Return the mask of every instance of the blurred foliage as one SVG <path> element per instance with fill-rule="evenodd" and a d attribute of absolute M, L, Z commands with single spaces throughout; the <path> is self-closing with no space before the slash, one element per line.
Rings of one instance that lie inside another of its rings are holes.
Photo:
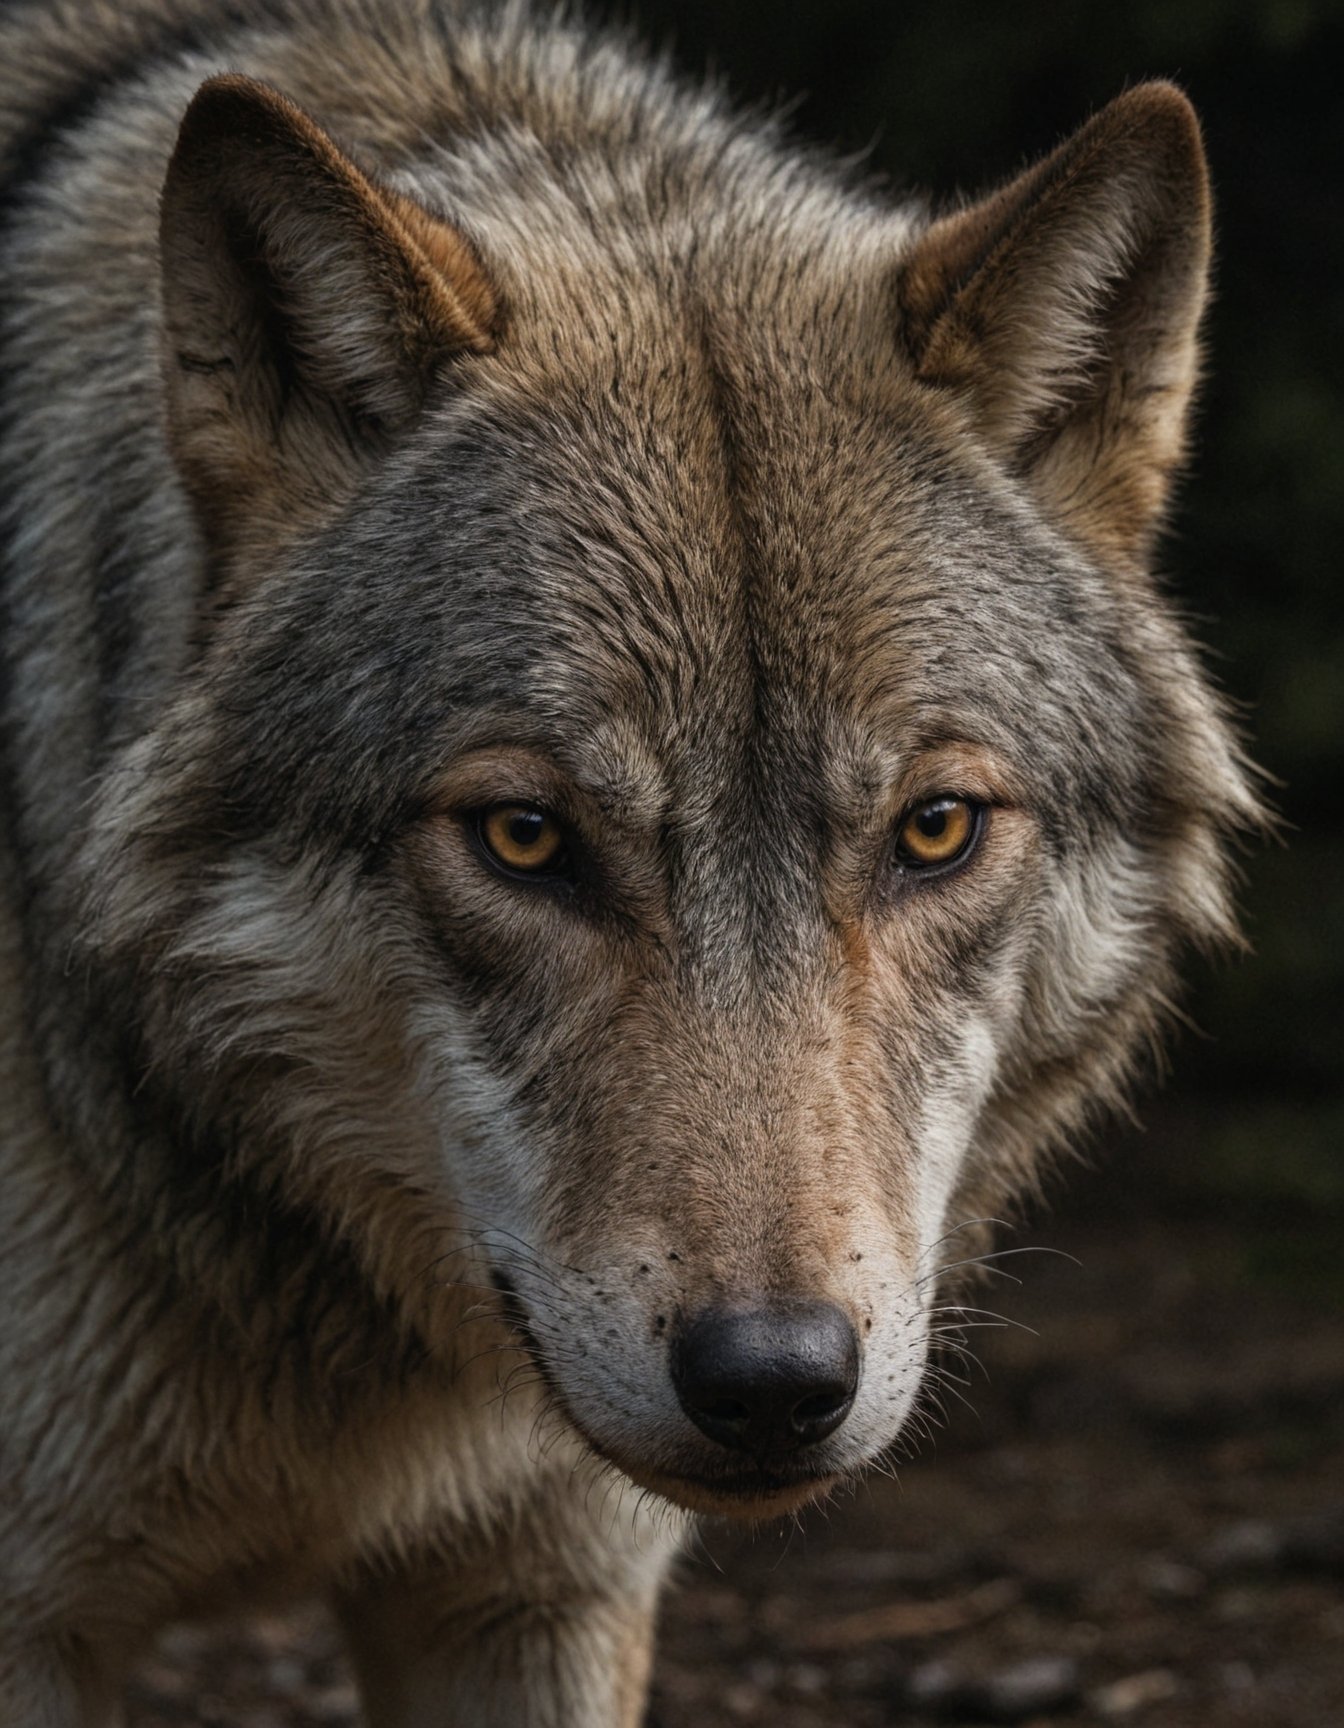
<path fill-rule="evenodd" d="M 1244 900 L 1255 957 L 1203 972 L 1190 1007 L 1205 1036 L 1182 1041 L 1169 1100 L 1182 1113 L 1202 1097 L 1225 1126 L 1212 1131 L 1228 1193 L 1288 1182 L 1323 1206 L 1344 1204 L 1341 1093 L 1344 981 L 1344 597 L 1335 571 L 1344 537 L 1344 300 L 1335 275 L 1344 256 L 1344 97 L 1344 0 L 1138 0 L 1110 9 L 1057 0 L 1008 5 L 973 0 L 632 0 L 636 23 L 692 70 L 711 67 L 743 98 L 791 101 L 799 134 L 861 153 L 897 188 L 943 195 L 999 181 L 1053 144 L 1120 89 L 1148 77 L 1172 77 L 1188 90 L 1203 117 L 1218 201 L 1219 259 L 1196 455 L 1165 553 L 1165 566 L 1244 721 L 1287 826 L 1287 847 L 1252 851 Z"/>

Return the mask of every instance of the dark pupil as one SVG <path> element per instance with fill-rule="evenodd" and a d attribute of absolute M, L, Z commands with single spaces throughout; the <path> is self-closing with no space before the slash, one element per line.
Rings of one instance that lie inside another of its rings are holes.
<path fill-rule="evenodd" d="M 524 848 L 534 845 L 540 838 L 546 818 L 540 811 L 522 811 L 510 817 L 508 823 L 509 837 L 515 845 Z"/>
<path fill-rule="evenodd" d="M 943 835 L 947 827 L 951 806 L 945 803 L 927 806 L 915 815 L 915 824 L 921 835 L 930 840 L 936 840 Z"/>

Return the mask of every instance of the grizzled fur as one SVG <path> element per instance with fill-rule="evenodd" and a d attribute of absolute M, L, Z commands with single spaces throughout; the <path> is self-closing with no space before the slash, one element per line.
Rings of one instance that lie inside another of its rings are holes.
<path fill-rule="evenodd" d="M 3 841 L 0 913 L 0 1717 L 8 1728 L 108 1723 L 126 1664 L 168 1618 L 277 1591 L 328 1591 L 346 1624 L 372 1723 L 635 1724 L 641 1713 L 656 1590 L 690 1508 L 760 1517 L 801 1504 L 888 1447 L 916 1406 L 942 1265 L 1124 1078 L 1163 1015 L 1180 944 L 1229 937 L 1225 845 L 1257 812 L 1234 740 L 1149 561 L 1184 437 L 1209 254 L 1208 190 L 1195 118 L 1169 86 L 1133 89 L 1001 191 L 940 216 L 891 205 L 615 41 L 548 11 L 434 0 L 20 0 L 0 21 L 3 302 Z M 831 1303 L 861 1338 L 862 1380 L 848 1420 L 785 1467 L 716 1446 L 679 1408 L 669 1364 L 682 1328 L 709 1307 L 746 1301 Z M 552 811 L 569 836 L 565 869 L 529 882 L 488 864 L 477 813 L 508 802 Z M 896 862 L 892 835 L 913 805 L 947 793 L 985 811 L 961 866 L 923 877 Z"/>

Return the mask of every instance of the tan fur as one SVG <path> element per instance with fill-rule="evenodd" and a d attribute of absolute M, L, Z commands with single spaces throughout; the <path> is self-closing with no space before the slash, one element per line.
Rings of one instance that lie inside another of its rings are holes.
<path fill-rule="evenodd" d="M 380 191 L 301 109 L 257 80 L 230 75 L 206 81 L 185 114 L 164 187 L 160 242 L 166 277 L 165 324 L 168 425 L 175 458 L 221 559 L 241 566 L 276 550 L 298 527 L 325 512 L 354 483 L 352 420 L 374 416 L 379 427 L 393 433 L 415 418 L 439 361 L 459 351 L 490 352 L 499 320 L 498 298 L 467 241 L 401 193 Z M 332 353 L 335 364 L 295 390 L 244 343 L 257 269 L 262 267 L 313 349 Z M 305 266 L 324 249 L 320 272 Z"/>
<path fill-rule="evenodd" d="M 940 219 L 880 203 L 758 122 L 557 15 L 416 0 L 245 0 L 221 23 L 193 0 L 16 7 L 1 20 L 5 399 L 0 448 L 4 580 L 0 1265 L 0 1723 L 85 1728 L 110 1721 L 126 1667 L 172 1617 L 309 1590 L 336 1603 L 375 1728 L 458 1722 L 610 1728 L 639 1721 L 658 1587 L 692 1510 L 755 1518 L 798 1508 L 882 1453 L 916 1412 L 942 1277 L 1059 1145 L 1122 1092 L 1168 1010 L 1179 946 L 1232 936 L 1226 843 L 1259 814 L 1239 745 L 1149 562 L 1186 426 L 1209 250 L 1208 180 L 1189 104 L 1166 85 L 1130 91 L 1007 189 Z M 784 1454 L 723 1439 L 685 1390 L 685 1343 L 703 1317 L 823 1308 L 859 1364 L 836 1425 Z M 481 815 L 518 804 L 545 810 L 567 836 L 557 871 L 521 881 L 489 862 Z M 895 850 L 903 820 L 943 795 L 979 812 L 965 857 L 922 878 Z"/>
<path fill-rule="evenodd" d="M 909 334 L 921 374 L 971 398 L 977 427 L 999 451 L 1032 469 L 1042 494 L 1071 528 L 1103 554 L 1141 562 L 1148 554 L 1183 447 L 1184 410 L 1197 378 L 1197 329 L 1204 305 L 1211 243 L 1211 203 L 1197 120 L 1186 97 L 1171 85 L 1148 84 L 1124 95 L 1047 159 L 984 202 L 937 222 L 918 246 L 902 279 Z"/>

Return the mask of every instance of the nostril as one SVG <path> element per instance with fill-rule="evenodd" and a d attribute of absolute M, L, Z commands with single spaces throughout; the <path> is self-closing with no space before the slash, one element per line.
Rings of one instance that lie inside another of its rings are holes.
<path fill-rule="evenodd" d="M 791 1416 L 795 1424 L 804 1424 L 827 1420 L 838 1413 L 848 1402 L 852 1393 L 824 1393 L 805 1398 L 794 1407 Z"/>
<path fill-rule="evenodd" d="M 859 1380 L 858 1338 L 844 1313 L 832 1304 L 797 1302 L 749 1305 L 707 1311 L 689 1324 L 676 1340 L 672 1358 L 672 1375 L 683 1410 L 703 1433 L 722 1446 L 763 1455 L 797 1450 L 818 1443 L 841 1425 L 851 1408 Z"/>
<path fill-rule="evenodd" d="M 703 1413 L 717 1420 L 728 1421 L 746 1419 L 750 1414 L 750 1408 L 740 1400 L 723 1398 L 699 1405 Z"/>

